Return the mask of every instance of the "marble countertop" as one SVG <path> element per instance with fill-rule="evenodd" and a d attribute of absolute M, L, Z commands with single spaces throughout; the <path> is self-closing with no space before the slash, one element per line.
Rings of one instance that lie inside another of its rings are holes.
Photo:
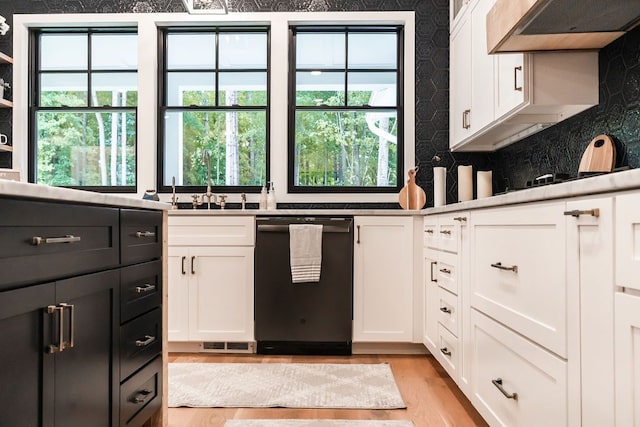
<path fill-rule="evenodd" d="M 22 198 L 48 200 L 60 202 L 75 202 L 85 204 L 138 208 L 158 210 L 166 210 L 170 208 L 169 204 L 131 197 L 87 191 L 62 188 L 5 180 L 0 180 L 0 197 L 6 196 Z"/>
<path fill-rule="evenodd" d="M 210 210 L 204 209 L 182 209 L 169 211 L 169 216 L 206 216 L 208 215 L 237 216 L 332 216 L 351 215 L 370 216 L 422 216 L 423 212 L 419 210 L 385 209 L 287 209 L 265 210 L 248 209 L 244 210 L 236 209 L 229 209 L 221 210 L 219 208 Z"/>

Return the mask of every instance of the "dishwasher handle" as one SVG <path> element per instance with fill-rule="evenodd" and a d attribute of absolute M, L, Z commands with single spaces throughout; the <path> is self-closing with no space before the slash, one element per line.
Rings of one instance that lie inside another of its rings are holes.
<path fill-rule="evenodd" d="M 287 225 L 261 224 L 257 224 L 257 230 L 260 232 L 289 233 L 289 226 Z M 323 233 L 350 233 L 350 226 L 348 225 L 343 226 L 337 225 L 323 225 Z"/>

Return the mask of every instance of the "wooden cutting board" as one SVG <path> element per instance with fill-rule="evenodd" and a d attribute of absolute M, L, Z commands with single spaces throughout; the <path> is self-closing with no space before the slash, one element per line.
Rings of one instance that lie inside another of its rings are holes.
<path fill-rule="evenodd" d="M 422 209 L 426 202 L 426 195 L 423 189 L 415 183 L 415 178 L 418 168 L 408 170 L 408 181 L 406 186 L 402 188 L 399 194 L 399 203 L 402 208 L 406 210 L 413 210 Z"/>
<path fill-rule="evenodd" d="M 577 174 L 599 172 L 611 172 L 615 166 L 616 152 L 615 145 L 611 137 L 603 134 L 595 137 L 587 147 L 582 157 Z"/>

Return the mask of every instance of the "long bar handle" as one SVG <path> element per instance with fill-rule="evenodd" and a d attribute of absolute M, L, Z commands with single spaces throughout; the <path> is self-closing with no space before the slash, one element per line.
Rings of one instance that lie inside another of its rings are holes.
<path fill-rule="evenodd" d="M 69 340 L 68 344 L 62 341 L 62 347 L 61 352 L 65 348 L 73 348 L 75 344 L 75 307 L 73 304 L 61 303 L 59 305 L 63 310 L 68 308 L 70 312 L 69 325 Z"/>
<path fill-rule="evenodd" d="M 564 214 L 566 216 L 570 216 L 578 218 L 579 216 L 584 215 L 589 215 L 595 217 L 599 217 L 600 215 L 599 208 L 593 208 L 595 209 L 583 210 L 577 210 L 565 211 Z"/>
<path fill-rule="evenodd" d="M 194 267 L 194 263 L 195 263 L 196 256 L 192 256 L 191 259 L 191 274 L 194 275 L 196 274 Z"/>
<path fill-rule="evenodd" d="M 150 284 L 146 284 L 142 286 L 137 286 L 135 289 L 136 293 L 145 293 L 150 292 L 156 289 L 156 285 Z"/>
<path fill-rule="evenodd" d="M 516 392 L 510 393 L 505 390 L 503 386 L 503 382 L 501 378 L 496 378 L 498 379 L 492 380 L 493 385 L 500 390 L 500 391 L 506 398 L 511 399 L 517 400 L 518 396 Z"/>
<path fill-rule="evenodd" d="M 156 235 L 156 233 L 155 232 L 147 231 L 137 231 L 134 235 L 138 238 L 155 237 Z"/>
<path fill-rule="evenodd" d="M 433 266 L 437 264 L 437 262 L 433 261 L 431 263 L 431 269 L 430 267 L 431 273 L 431 282 L 437 282 L 437 278 L 434 278 L 433 270 Z"/>
<path fill-rule="evenodd" d="M 32 244 L 36 246 L 47 244 L 70 243 L 78 242 L 82 240 L 80 236 L 67 235 L 63 237 L 44 237 L 36 236 L 32 237 Z"/>
<path fill-rule="evenodd" d="M 262 224 L 258 224 L 256 229 L 260 232 L 264 232 L 285 233 L 289 232 L 289 225 Z M 336 225 L 323 225 L 323 233 L 349 233 L 350 229 L 349 225 L 342 225 L 344 226 Z"/>
<path fill-rule="evenodd" d="M 182 256 L 184 257 L 181 257 L 181 271 L 182 275 L 186 275 L 185 266 L 185 264 L 186 256 Z"/>
<path fill-rule="evenodd" d="M 50 344 L 47 348 L 47 353 L 51 354 L 63 351 L 63 344 L 64 340 L 63 331 L 63 308 L 55 305 L 49 305 L 47 308 L 47 313 L 52 314 L 59 313 L 58 320 L 58 332 L 59 330 L 58 344 Z"/>
<path fill-rule="evenodd" d="M 518 86 L 517 81 L 517 75 L 518 71 L 522 71 L 522 66 L 518 66 L 514 67 L 514 90 L 517 91 L 522 91 L 523 89 L 523 87 L 522 86 Z"/>
<path fill-rule="evenodd" d="M 509 266 L 511 267 L 503 266 L 501 262 L 496 262 L 498 263 L 491 264 L 491 268 L 492 267 L 502 270 L 508 271 L 512 271 L 515 273 L 519 272 L 518 271 L 518 267 L 517 265 Z"/>
<path fill-rule="evenodd" d="M 147 346 L 156 341 L 156 337 L 154 336 L 146 335 L 145 334 L 144 339 L 135 341 L 135 345 L 138 347 L 143 347 Z"/>
<path fill-rule="evenodd" d="M 357 244 L 360 244 L 360 227 L 361 229 L 360 225 L 357 225 Z"/>

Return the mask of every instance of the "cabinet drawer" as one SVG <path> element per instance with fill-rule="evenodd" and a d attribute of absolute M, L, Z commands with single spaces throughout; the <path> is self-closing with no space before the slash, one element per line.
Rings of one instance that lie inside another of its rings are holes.
<path fill-rule="evenodd" d="M 423 247 L 437 249 L 454 253 L 458 253 L 459 247 L 460 221 L 466 221 L 466 218 L 444 215 L 436 217 L 425 217 L 423 224 Z"/>
<path fill-rule="evenodd" d="M 162 262 L 158 260 L 128 267 L 124 267 L 121 271 L 121 289 L 120 296 L 121 300 L 120 311 L 120 318 L 121 324 L 160 305 L 162 301 Z"/>
<path fill-rule="evenodd" d="M 153 414 L 160 409 L 162 398 L 162 357 L 157 357 L 156 359 L 120 386 L 120 426 L 133 427 L 137 427 L 143 425 L 149 418 Z"/>
<path fill-rule="evenodd" d="M 438 287 L 438 308 L 437 316 L 438 322 L 445 326 L 454 336 L 459 336 L 458 326 L 459 322 L 457 307 L 457 297 L 446 290 Z"/>
<path fill-rule="evenodd" d="M 436 217 L 425 217 L 423 225 L 423 247 L 428 248 L 438 249 L 437 226 L 438 222 Z"/>
<path fill-rule="evenodd" d="M 501 209 L 482 212 L 474 215 L 471 228 L 471 305 L 560 355 L 566 358 L 566 272 L 564 203 Z"/>
<path fill-rule="evenodd" d="M 440 252 L 438 255 L 438 262 L 436 274 L 437 281 L 439 286 L 446 289 L 452 293 L 458 295 L 459 272 L 457 266 L 457 255 L 445 252 Z"/>
<path fill-rule="evenodd" d="M 519 426 L 567 426 L 567 365 L 564 361 L 475 310 L 471 310 L 471 326 L 473 378 L 471 382 L 472 386 L 472 401 L 490 425 Z M 499 386 L 504 390 L 504 395 Z"/>
<path fill-rule="evenodd" d="M 459 366 L 460 356 L 458 350 L 458 339 L 441 324 L 438 324 L 438 353 L 436 357 L 444 368 L 454 381 L 458 381 L 458 376 L 457 371 Z"/>
<path fill-rule="evenodd" d="M 119 209 L 111 208 L 9 199 L 1 199 L 2 213 L 0 219 L 0 290 L 27 284 L 85 273 L 119 265 Z"/>
<path fill-rule="evenodd" d="M 168 219 L 169 230 L 168 245 L 195 246 L 253 246 L 255 242 L 255 218 L 251 216 L 226 217 L 204 216 L 172 216 L 170 215 Z"/>
<path fill-rule="evenodd" d="M 126 209 L 122 209 L 120 214 L 121 238 L 121 258 L 122 264 L 130 264 L 160 258 L 162 254 L 162 212 Z"/>
<path fill-rule="evenodd" d="M 123 380 L 129 376 L 142 366 L 161 352 L 162 346 L 162 317 L 161 310 L 158 308 L 133 320 L 120 327 L 120 379 Z"/>

